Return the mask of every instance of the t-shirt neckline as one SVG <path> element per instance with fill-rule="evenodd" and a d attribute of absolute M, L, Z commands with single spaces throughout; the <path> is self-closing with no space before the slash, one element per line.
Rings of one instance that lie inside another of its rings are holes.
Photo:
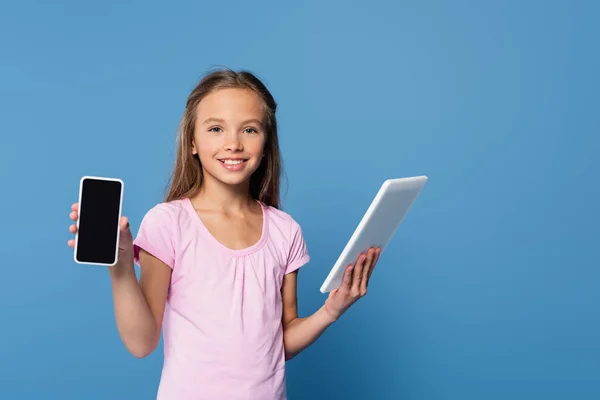
<path fill-rule="evenodd" d="M 257 242 L 250 246 L 242 249 L 233 249 L 226 246 L 214 237 L 203 222 L 199 215 L 197 213 L 192 203 L 191 198 L 187 197 L 184 202 L 188 211 L 190 212 L 192 218 L 195 219 L 195 223 L 200 229 L 203 234 L 216 246 L 226 253 L 235 256 L 241 256 L 248 255 L 260 249 L 266 242 L 268 235 L 268 217 L 267 213 L 268 209 L 265 204 L 258 200 L 255 201 L 260 205 L 262 213 L 262 229 L 261 236 Z"/>

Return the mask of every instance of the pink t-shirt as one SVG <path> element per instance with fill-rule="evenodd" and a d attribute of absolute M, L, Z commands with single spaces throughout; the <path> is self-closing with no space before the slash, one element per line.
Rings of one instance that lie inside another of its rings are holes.
<path fill-rule="evenodd" d="M 155 205 L 144 217 L 134 243 L 135 260 L 138 264 L 139 248 L 143 248 L 168 265 L 173 270 L 163 321 L 164 362 L 157 399 L 162 400 L 238 399 L 259 400 L 286 400 L 285 359 L 283 343 L 281 287 L 284 275 L 297 269 L 310 260 L 301 229 L 297 222 L 285 212 L 261 203 L 263 214 L 263 226 L 261 238 L 252 246 L 242 250 L 230 250 L 215 239 L 203 224 L 188 198 Z"/>

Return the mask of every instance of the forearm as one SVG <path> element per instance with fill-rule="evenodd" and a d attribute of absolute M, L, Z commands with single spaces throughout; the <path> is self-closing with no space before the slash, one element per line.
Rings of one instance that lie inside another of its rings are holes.
<path fill-rule="evenodd" d="M 120 337 L 128 350 L 136 357 L 144 357 L 151 353 L 158 345 L 160 335 L 160 331 L 144 296 L 136 276 L 133 264 L 125 266 L 116 266 L 110 268 L 110 275 L 111 279 L 115 318 Z"/>
<path fill-rule="evenodd" d="M 324 306 L 310 316 L 303 318 L 297 318 L 291 321 L 284 326 L 284 344 L 286 360 L 291 359 L 316 341 L 335 320 L 327 311 Z"/>

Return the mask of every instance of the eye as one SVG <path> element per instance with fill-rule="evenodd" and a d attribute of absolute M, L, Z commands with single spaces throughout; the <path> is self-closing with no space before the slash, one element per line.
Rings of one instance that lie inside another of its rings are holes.
<path fill-rule="evenodd" d="M 216 126 L 215 127 L 211 127 L 209 130 L 209 132 L 213 132 L 217 133 L 222 132 L 222 129 L 220 127 Z"/>
<path fill-rule="evenodd" d="M 257 133 L 258 131 L 254 128 L 249 127 L 244 130 L 245 133 Z"/>

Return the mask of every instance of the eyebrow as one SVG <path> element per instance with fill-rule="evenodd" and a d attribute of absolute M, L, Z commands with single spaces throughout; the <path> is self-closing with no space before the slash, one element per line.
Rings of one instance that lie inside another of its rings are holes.
<path fill-rule="evenodd" d="M 224 119 L 217 118 L 211 117 L 212 118 L 207 118 L 203 123 L 205 124 L 217 122 L 215 123 L 223 123 L 225 122 Z M 242 122 L 243 125 L 251 123 L 253 123 L 257 124 L 261 126 L 263 125 L 262 121 L 261 121 L 257 119 L 249 119 Z"/>

